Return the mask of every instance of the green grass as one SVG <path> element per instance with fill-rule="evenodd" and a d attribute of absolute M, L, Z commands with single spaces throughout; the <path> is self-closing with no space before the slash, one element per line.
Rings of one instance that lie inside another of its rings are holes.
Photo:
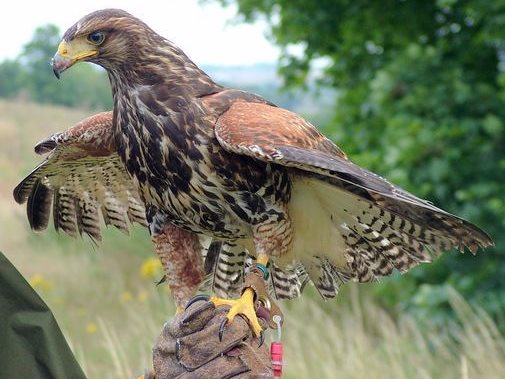
<path fill-rule="evenodd" d="M 150 365 L 152 345 L 163 324 L 175 311 L 165 286 L 154 286 L 160 272 L 141 273 L 141 266 L 153 256 L 148 232 L 136 227 L 128 237 L 115 230 L 107 230 L 102 245 L 96 248 L 89 240 L 74 240 L 64 235 L 59 235 L 52 230 L 37 235 L 29 230 L 24 208 L 14 203 L 11 193 L 13 187 L 41 159 L 33 153 L 32 146 L 41 139 L 68 126 L 88 114 L 84 111 L 0 101 L 0 248 L 34 286 L 53 311 L 78 359 L 89 378 L 104 377 L 122 379 L 134 376 Z M 443 328 L 432 324 L 429 318 L 421 320 L 380 307 L 368 294 L 365 286 L 349 285 L 335 301 L 323 302 L 312 292 L 300 299 L 282 304 L 287 319 L 283 333 L 285 348 L 285 378 L 338 378 L 347 379 L 376 378 L 401 379 L 410 378 L 499 379 L 505 372 L 505 339 L 483 311 L 470 307 L 456 292 L 451 295 L 454 320 Z"/>

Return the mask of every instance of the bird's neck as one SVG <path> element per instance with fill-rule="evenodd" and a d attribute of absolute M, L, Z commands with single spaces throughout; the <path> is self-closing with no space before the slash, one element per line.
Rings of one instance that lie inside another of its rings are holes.
<path fill-rule="evenodd" d="M 219 92 L 223 89 L 201 70 L 179 49 L 167 41 L 165 45 L 159 40 L 157 44 L 150 44 L 151 48 L 148 53 L 139 53 L 137 59 L 107 68 L 112 90 L 114 102 L 114 119 L 116 143 L 124 143 L 124 139 L 118 137 L 125 135 L 142 135 L 141 130 L 144 124 L 141 114 L 147 109 L 156 114 L 163 114 L 175 105 L 179 107 L 188 107 L 197 98 L 214 93 Z"/>

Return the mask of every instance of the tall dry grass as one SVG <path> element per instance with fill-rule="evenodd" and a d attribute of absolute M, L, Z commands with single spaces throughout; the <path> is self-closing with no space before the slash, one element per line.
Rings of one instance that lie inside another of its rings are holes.
<path fill-rule="evenodd" d="M 347 379 L 370 378 L 396 378 L 400 379 L 409 378 L 503 378 L 505 371 L 505 341 L 490 318 L 481 310 L 470 307 L 457 293 L 453 292 L 451 296 L 451 304 L 455 315 L 454 321 L 445 328 L 433 327 L 429 320 L 419 321 L 408 315 L 401 315 L 395 318 L 369 298 L 361 298 L 357 295 L 358 289 L 353 287 L 350 303 L 334 312 L 325 311 L 315 302 L 310 300 L 297 303 L 291 308 L 287 319 L 286 338 L 288 355 L 287 378 L 343 378 Z"/>
<path fill-rule="evenodd" d="M 11 194 L 12 188 L 41 159 L 33 154 L 32 146 L 40 139 L 67 126 L 85 116 L 86 112 L 0 101 L 0 248 L 32 284 L 52 309 L 78 359 L 89 378 L 132 378 L 150 365 L 151 347 L 163 324 L 175 312 L 165 287 L 153 285 L 161 274 L 156 267 L 149 266 L 152 249 L 147 231 L 134 227 L 129 238 L 114 230 L 106 231 L 102 246 L 96 247 L 88 240 L 77 241 L 51 231 L 35 235 L 30 231 L 22 208 L 14 203 Z M 500 334 L 492 320 L 480 309 L 471 307 L 455 292 L 451 297 L 454 320 L 443 328 L 434 326 L 430 319 L 420 320 L 382 308 L 358 286 L 347 286 L 338 300 L 323 302 L 311 293 L 301 299 L 282 304 L 287 320 L 282 334 L 285 345 L 285 378 L 397 379 L 414 378 L 500 379 L 505 377 L 505 338 Z"/>

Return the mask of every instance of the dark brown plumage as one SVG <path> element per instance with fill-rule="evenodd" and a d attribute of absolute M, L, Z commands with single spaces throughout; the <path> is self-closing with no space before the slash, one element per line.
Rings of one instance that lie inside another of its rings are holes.
<path fill-rule="evenodd" d="M 52 67 L 58 75 L 76 62 L 84 60 L 103 66 L 108 72 L 114 97 L 113 134 L 118 154 L 146 206 L 148 223 L 154 239 L 168 229 L 183 230 L 175 236 L 178 244 L 199 249 L 195 236 L 207 236 L 213 240 L 207 255 L 206 272 L 214 276 L 214 290 L 235 291 L 242 277 L 240 273 L 252 256 L 269 256 L 276 295 L 281 298 L 297 296 L 310 278 L 324 297 L 335 296 L 339 285 L 349 280 L 370 281 L 398 270 L 402 272 L 450 248 L 475 250 L 492 244 L 490 238 L 474 225 L 448 213 L 396 187 L 380 177 L 353 164 L 339 148 L 298 115 L 275 106 L 256 95 L 223 87 L 215 83 L 173 44 L 157 34 L 144 23 L 123 11 L 110 9 L 95 12 L 83 18 L 65 33 Z M 170 265 L 200 267 L 199 254 L 181 256 L 172 251 L 165 263 L 167 274 L 174 275 Z M 202 280 L 203 270 L 198 269 L 194 275 L 195 283 Z"/>

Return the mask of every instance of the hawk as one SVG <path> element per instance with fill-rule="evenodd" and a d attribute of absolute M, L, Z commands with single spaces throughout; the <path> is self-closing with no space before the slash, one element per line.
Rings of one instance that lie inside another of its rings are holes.
<path fill-rule="evenodd" d="M 277 106 L 256 95 L 217 84 L 188 58 L 180 48 L 155 32 L 146 24 L 123 10 L 105 9 L 86 15 L 66 31 L 53 59 L 53 70 L 57 77 L 76 62 L 87 61 L 102 66 L 108 73 L 112 89 L 114 105 L 110 130 L 113 149 L 124 169 L 124 178 L 129 178 L 146 210 L 146 219 L 164 265 L 168 282 L 184 288 L 184 301 L 204 282 L 206 270 L 222 275 L 224 283 L 247 264 L 249 255 L 255 257 L 256 265 L 267 275 L 277 297 L 296 297 L 308 281 L 312 282 L 324 298 L 335 296 L 339 286 L 349 280 L 365 282 L 391 274 L 395 270 L 404 272 L 446 250 L 453 248 L 475 252 L 480 248 L 492 245 L 490 237 L 476 226 L 433 205 L 395 186 L 379 176 L 352 163 L 341 149 L 300 116 Z M 246 315 L 256 335 L 261 331 L 254 312 L 255 289 L 247 286 L 237 300 L 225 300 L 215 296 L 211 300 L 215 303 L 232 305 L 227 318 L 230 322 L 236 314 Z M 93 210 L 106 203 L 91 190 L 86 189 Z M 213 240 L 202 268 L 202 236 Z M 79 202 L 74 207 L 76 215 L 86 207 Z M 43 184 L 50 184 L 51 179 L 45 176 Z M 32 203 L 42 196 L 32 195 Z"/>

